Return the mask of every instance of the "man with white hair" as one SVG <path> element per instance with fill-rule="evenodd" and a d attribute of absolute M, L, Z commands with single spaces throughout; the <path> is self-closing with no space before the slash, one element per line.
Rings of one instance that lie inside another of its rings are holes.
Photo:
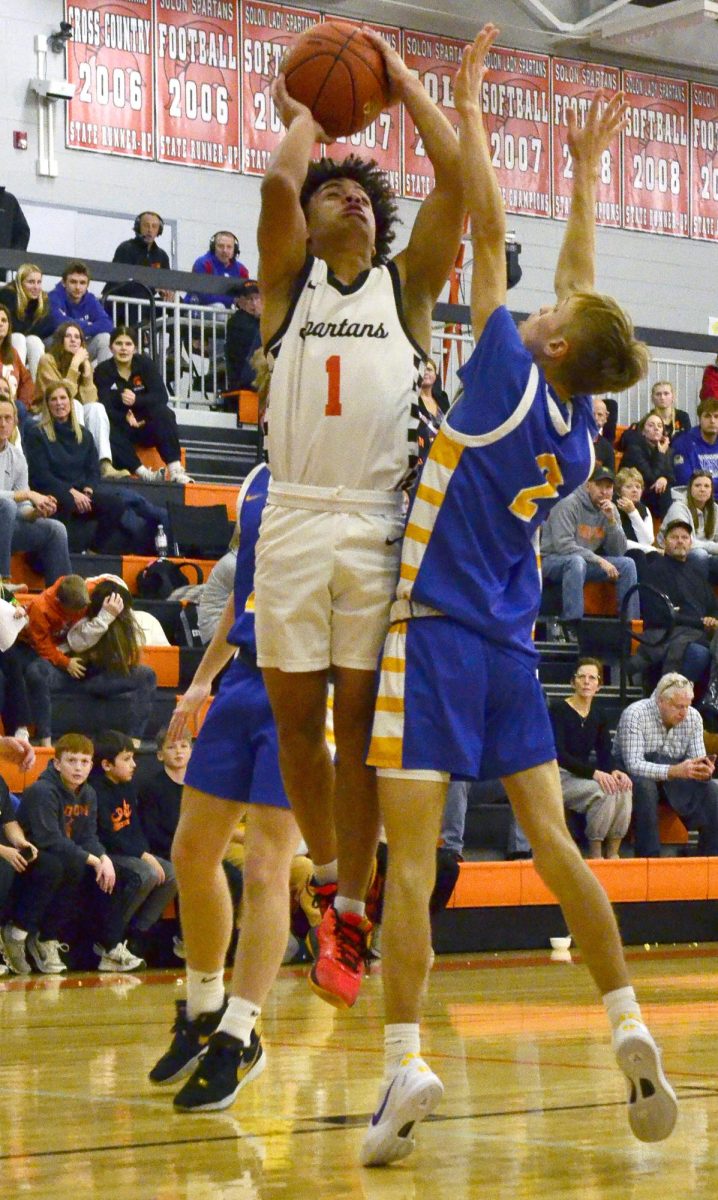
<path fill-rule="evenodd" d="M 718 855 L 718 783 L 713 777 L 716 755 L 706 755 L 701 716 L 692 706 L 693 684 L 683 675 L 674 672 L 663 675 L 650 698 L 629 705 L 620 718 L 614 742 L 614 756 L 618 766 L 630 776 L 633 784 L 633 808 L 635 824 L 635 852 L 637 857 L 660 857 L 660 846 L 657 811 L 659 799 L 663 799 L 679 816 L 688 829 L 699 829 L 699 854 Z"/>

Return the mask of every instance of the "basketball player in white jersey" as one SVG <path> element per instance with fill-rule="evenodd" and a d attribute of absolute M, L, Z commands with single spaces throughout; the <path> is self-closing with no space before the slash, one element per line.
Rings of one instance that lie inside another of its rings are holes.
<path fill-rule="evenodd" d="M 435 171 L 435 186 L 418 211 L 407 248 L 387 262 L 396 204 L 378 165 L 357 159 L 309 164 L 318 141 L 328 141 L 308 109 L 290 98 L 280 74 L 273 94 L 287 132 L 263 178 L 258 236 L 260 285 L 264 298 L 262 337 L 271 368 L 267 444 L 272 480 L 257 551 L 256 606 L 258 656 L 277 725 L 283 782 L 300 827 L 325 841 L 327 858 L 317 866 L 315 881 L 324 904 L 338 892 L 320 927 L 320 955 L 311 973 L 314 990 L 336 1006 L 351 1006 L 358 992 L 367 926 L 363 907 L 379 830 L 375 775 L 364 763 L 373 708 L 375 671 L 397 575 L 402 524 L 402 488 L 414 460 L 418 395 L 430 342 L 432 308 L 448 276 L 460 243 L 463 213 L 457 140 L 449 123 L 399 57 L 379 37 L 368 33 L 384 56 L 393 102 L 405 104 Z M 334 718 L 337 753 L 336 775 L 323 738 L 329 671 L 334 679 Z M 338 848 L 338 882 L 332 839 L 334 821 Z"/>

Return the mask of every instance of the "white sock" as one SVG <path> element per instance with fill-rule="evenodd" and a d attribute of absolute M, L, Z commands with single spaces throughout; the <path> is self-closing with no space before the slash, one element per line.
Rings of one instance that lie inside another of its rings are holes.
<path fill-rule="evenodd" d="M 136 475 L 141 478 L 146 478 L 151 477 L 154 473 L 152 470 L 143 464 L 138 466 L 135 472 Z"/>
<path fill-rule="evenodd" d="M 242 1042 L 245 1046 L 249 1046 L 252 1032 L 257 1020 L 261 1013 L 261 1008 L 253 1002 L 241 997 L 230 996 L 228 1006 L 218 1026 L 218 1031 L 226 1033 Z"/>
<path fill-rule="evenodd" d="M 313 877 L 317 885 L 323 886 L 329 883 L 336 883 L 338 878 L 338 861 L 335 859 L 328 863 L 321 865 L 315 865 L 313 869 Z"/>
<path fill-rule="evenodd" d="M 180 460 L 176 460 L 172 462 L 167 464 L 167 468 L 171 476 L 182 472 L 183 468 Z"/>
<path fill-rule="evenodd" d="M 613 1031 L 628 1021 L 644 1024 L 640 1008 L 636 998 L 634 988 L 629 985 L 604 994 L 602 998 Z"/>
<path fill-rule="evenodd" d="M 420 1055 L 420 1029 L 418 1023 L 385 1024 L 384 1031 L 385 1066 L 384 1082 L 388 1084 L 396 1073 L 404 1056 L 410 1053 Z"/>
<path fill-rule="evenodd" d="M 364 917 L 366 910 L 366 906 L 364 902 L 337 895 L 334 902 L 334 907 L 337 913 L 341 914 L 352 913 Z"/>
<path fill-rule="evenodd" d="M 187 1015 L 189 1020 L 195 1020 L 200 1014 L 215 1012 L 221 1008 L 224 1001 L 224 981 L 222 968 L 215 972 L 199 971 L 188 966 L 186 970 L 187 982 Z"/>

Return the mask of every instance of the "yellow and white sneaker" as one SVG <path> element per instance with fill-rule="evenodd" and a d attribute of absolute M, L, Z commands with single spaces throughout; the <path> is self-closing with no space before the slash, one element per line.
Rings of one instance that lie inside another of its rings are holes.
<path fill-rule="evenodd" d="M 377 1109 L 372 1116 L 360 1152 L 360 1165 L 365 1166 L 382 1166 L 405 1158 L 414 1150 L 415 1142 L 412 1132 L 415 1125 L 429 1115 L 441 1100 L 444 1090 L 443 1084 L 418 1055 L 411 1053 L 404 1056 L 396 1073 L 388 1086 L 382 1088 Z"/>
<path fill-rule="evenodd" d="M 650 1032 L 641 1021 L 628 1020 L 621 1023 L 613 1032 L 613 1047 L 618 1063 L 628 1081 L 628 1116 L 631 1130 L 638 1139 L 645 1142 L 662 1141 L 670 1135 L 676 1123 L 678 1112 L 676 1096 L 666 1078 L 662 1068 L 660 1052 Z"/>

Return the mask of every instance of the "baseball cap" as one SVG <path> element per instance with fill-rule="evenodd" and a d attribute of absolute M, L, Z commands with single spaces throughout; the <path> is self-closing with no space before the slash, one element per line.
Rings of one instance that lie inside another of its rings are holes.
<path fill-rule="evenodd" d="M 613 472 L 607 467 L 603 465 L 597 465 L 590 478 L 590 482 L 598 482 L 604 480 L 610 480 L 611 482 L 615 482 L 615 477 Z"/>
<path fill-rule="evenodd" d="M 681 518 L 673 518 L 667 525 L 664 531 L 664 535 L 668 534 L 674 529 L 680 527 L 688 530 L 692 534 L 694 533 L 692 526 L 688 520 Z"/>
<path fill-rule="evenodd" d="M 258 294 L 260 289 L 256 280 L 249 279 L 245 279 L 234 285 L 230 290 L 231 294 L 236 296 L 247 297 L 251 295 Z"/>

